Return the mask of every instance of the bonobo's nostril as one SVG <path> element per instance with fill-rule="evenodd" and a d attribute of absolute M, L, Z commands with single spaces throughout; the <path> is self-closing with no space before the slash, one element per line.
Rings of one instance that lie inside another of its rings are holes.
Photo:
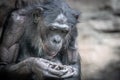
<path fill-rule="evenodd" d="M 58 44 L 61 43 L 61 37 L 58 35 L 57 35 L 53 37 L 52 41 L 54 44 Z"/>
<path fill-rule="evenodd" d="M 53 40 L 54 43 L 59 44 L 61 41 L 62 40 L 56 39 Z"/>

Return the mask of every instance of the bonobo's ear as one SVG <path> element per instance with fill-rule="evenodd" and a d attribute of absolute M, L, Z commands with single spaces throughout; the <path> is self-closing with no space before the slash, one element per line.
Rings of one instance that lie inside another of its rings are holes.
<path fill-rule="evenodd" d="M 32 16 L 34 20 L 34 23 L 38 23 L 39 20 L 43 11 L 43 8 L 39 7 L 38 7 L 34 9 L 32 13 Z"/>
<path fill-rule="evenodd" d="M 79 12 L 75 10 L 72 11 L 72 12 L 75 18 L 78 19 L 80 15 L 80 12 Z"/>

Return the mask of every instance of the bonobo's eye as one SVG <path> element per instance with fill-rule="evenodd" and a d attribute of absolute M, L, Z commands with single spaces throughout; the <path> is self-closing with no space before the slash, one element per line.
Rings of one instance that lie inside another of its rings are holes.
<path fill-rule="evenodd" d="M 62 30 L 63 31 L 61 32 L 66 34 L 70 31 L 66 30 Z"/>
<path fill-rule="evenodd" d="M 54 26 L 50 26 L 49 29 L 50 31 L 54 31 L 58 29 Z"/>

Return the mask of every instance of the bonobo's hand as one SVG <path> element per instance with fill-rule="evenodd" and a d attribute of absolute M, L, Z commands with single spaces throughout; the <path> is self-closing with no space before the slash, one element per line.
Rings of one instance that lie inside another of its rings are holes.
<path fill-rule="evenodd" d="M 64 70 L 62 71 L 66 71 L 66 73 L 59 75 L 61 74 L 57 74 L 61 77 L 59 78 L 69 78 L 75 76 L 77 72 L 75 71 L 78 71 L 74 68 L 70 66 L 63 65 L 59 65 L 55 63 L 51 62 L 53 64 L 50 64 L 50 67 L 53 69 L 61 71 Z M 54 74 L 54 73 L 53 72 L 53 74 Z"/>
<path fill-rule="evenodd" d="M 62 75 L 64 77 L 63 75 L 65 74 L 68 73 L 68 69 L 65 69 L 62 65 L 58 65 L 57 63 L 54 63 L 54 62 L 49 61 L 45 59 L 42 59 L 42 58 L 36 58 L 32 61 L 32 65 L 31 66 L 32 66 L 32 72 L 35 73 L 38 77 L 41 76 L 41 74 L 48 77 L 53 77 L 53 78 L 61 78 Z M 66 77 L 66 76 L 65 77 Z"/>
<path fill-rule="evenodd" d="M 71 66 L 62 65 L 52 62 L 49 61 L 48 63 L 50 63 L 49 66 L 51 68 L 54 70 L 62 71 L 66 71 L 63 75 L 62 73 L 60 74 L 52 73 L 58 75 L 60 79 L 61 78 L 69 78 L 75 76 L 77 74 L 77 70 Z"/>
<path fill-rule="evenodd" d="M 66 64 L 64 67 L 67 71 L 68 72 L 60 77 L 63 78 L 69 78 L 75 76 L 77 74 L 77 70 L 74 68 L 70 66 L 66 66 Z"/>

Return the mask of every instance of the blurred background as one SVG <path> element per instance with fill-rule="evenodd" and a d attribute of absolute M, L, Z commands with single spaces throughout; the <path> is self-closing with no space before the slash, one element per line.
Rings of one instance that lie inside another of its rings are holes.
<path fill-rule="evenodd" d="M 75 9 L 82 13 L 81 14 L 79 19 L 80 23 L 79 22 L 77 26 L 79 35 L 77 39 L 78 49 L 79 52 L 81 57 L 82 73 L 82 80 L 120 80 L 120 0 L 67 0 L 68 4 L 74 9 Z"/>

